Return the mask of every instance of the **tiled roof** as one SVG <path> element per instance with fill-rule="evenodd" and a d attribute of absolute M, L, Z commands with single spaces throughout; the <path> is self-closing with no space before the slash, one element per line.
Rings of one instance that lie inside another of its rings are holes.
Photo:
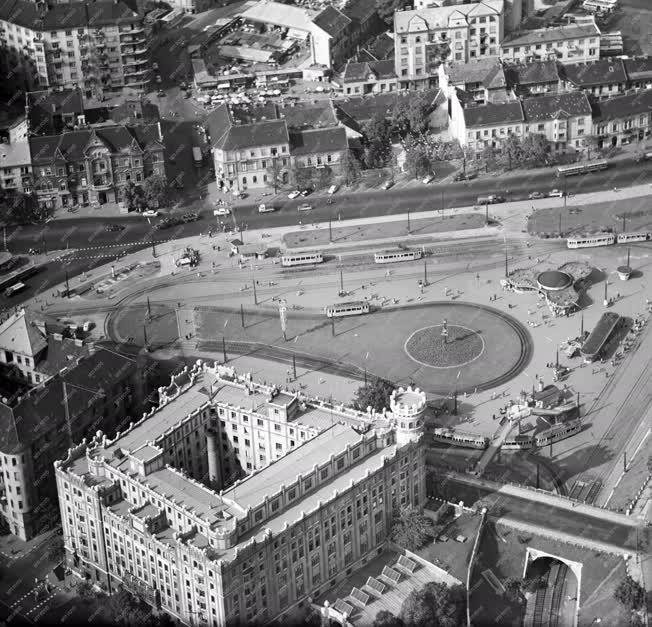
<path fill-rule="evenodd" d="M 373 14 L 377 12 L 375 0 L 349 0 L 341 11 L 352 20 L 361 23 L 363 23 L 373 16 Z"/>
<path fill-rule="evenodd" d="M 452 21 L 463 20 L 472 17 L 478 17 L 502 14 L 504 9 L 504 0 L 482 0 L 478 3 L 441 7 L 437 7 L 415 10 L 397 11 L 394 15 L 394 30 L 398 33 L 407 32 L 413 30 L 418 31 L 436 28 L 447 28 Z"/>
<path fill-rule="evenodd" d="M 540 61 L 524 64 L 513 64 L 505 67 L 505 74 L 509 85 L 519 85 L 523 86 L 555 82 L 559 82 L 559 75 L 556 61 L 552 60 Z"/>
<path fill-rule="evenodd" d="M 54 136 L 32 137 L 29 140 L 33 164 L 47 164 L 58 158 L 74 161 L 84 158 L 84 151 L 91 141 L 96 137 L 114 153 L 135 145 L 144 150 L 156 142 L 160 142 L 157 123 L 152 125 L 128 127 L 124 126 L 107 126 L 98 128 L 73 131 Z"/>
<path fill-rule="evenodd" d="M 504 123 L 509 123 L 522 122 L 524 118 L 523 110 L 520 101 L 513 101 L 504 103 L 494 104 L 493 103 L 464 109 L 464 116 L 467 127 L 486 126 L 492 126 Z"/>
<path fill-rule="evenodd" d="M 608 121 L 614 119 L 619 119 L 631 115 L 652 113 L 652 90 L 645 90 L 637 93 L 601 100 L 594 103 L 593 111 L 594 121 Z"/>
<path fill-rule="evenodd" d="M 309 32 L 311 23 L 312 12 L 302 8 L 282 3 L 265 0 L 262 0 L 249 8 L 241 14 L 242 19 L 268 23 Z"/>
<path fill-rule="evenodd" d="M 624 62 L 625 69 L 630 80 L 638 80 L 643 79 L 652 80 L 652 56 L 632 59 L 625 59 Z"/>
<path fill-rule="evenodd" d="M 350 97 L 336 100 L 335 105 L 357 122 L 363 122 L 372 118 L 377 114 L 387 116 L 391 116 L 397 103 L 403 99 L 411 97 L 408 92 L 393 92 L 390 93 L 364 97 Z M 425 94 L 432 96 L 433 107 L 439 90 L 431 90 Z"/>
<path fill-rule="evenodd" d="M 75 2 L 50 5 L 48 9 L 40 9 L 37 4 L 26 0 L 0 0 L 0 20 L 4 20 L 31 30 L 40 31 L 55 31 L 76 28 L 93 28 L 111 24 L 139 22 L 141 19 L 136 12 L 120 0 L 98 0 L 94 2 Z"/>
<path fill-rule="evenodd" d="M 561 66 L 561 72 L 563 77 L 570 82 L 579 87 L 589 86 L 601 84 L 616 83 L 624 83 L 628 79 L 622 59 L 604 59 L 592 63 L 584 64 L 565 64 Z"/>
<path fill-rule="evenodd" d="M 222 104 L 209 115 L 206 121 L 210 136 L 212 147 L 224 150 L 232 150 L 260 146 L 287 144 L 289 140 L 287 126 L 285 120 L 277 120 L 262 121 L 245 124 L 235 124 L 226 104 Z"/>
<path fill-rule="evenodd" d="M 348 149 L 348 144 L 345 129 L 341 127 L 335 127 L 326 129 L 308 130 L 290 134 L 290 138 L 291 152 L 293 156 L 311 154 L 337 152 Z"/>
<path fill-rule="evenodd" d="M 26 166 L 31 164 L 31 158 L 30 149 L 28 141 L 23 140 L 18 142 L 8 143 L 4 142 L 0 143 L 0 169 L 4 168 L 20 166 Z"/>
<path fill-rule="evenodd" d="M 523 108 L 525 115 L 526 121 L 541 121 L 554 119 L 562 117 L 569 117 L 585 115 L 591 115 L 592 109 L 585 92 L 571 92 L 566 93 L 529 98 L 523 99 Z"/>
<path fill-rule="evenodd" d="M 298 103 L 294 106 L 278 106 L 277 110 L 279 118 L 284 118 L 289 129 L 296 129 L 317 128 L 329 126 L 337 126 L 338 122 L 331 100 L 324 100 L 314 104 L 302 103 Z"/>
<path fill-rule="evenodd" d="M 346 83 L 349 82 L 357 82 L 367 80 L 372 73 L 379 79 L 390 78 L 396 77 L 395 68 L 393 59 L 388 60 L 367 62 L 347 62 L 342 75 L 342 81 Z"/>
<path fill-rule="evenodd" d="M 538 29 L 514 34 L 504 40 L 501 45 L 503 48 L 516 46 L 542 44 L 587 37 L 597 36 L 601 33 L 595 24 L 577 25 L 576 23 L 557 27 Z"/>
<path fill-rule="evenodd" d="M 340 11 L 331 5 L 329 5 L 318 14 L 313 20 L 314 24 L 329 35 L 335 37 L 347 28 L 351 23 L 351 19 L 345 15 Z"/>
<path fill-rule="evenodd" d="M 125 379 L 135 368 L 134 361 L 109 350 L 98 347 L 97 351 L 84 359 L 78 364 L 73 361 L 70 369 L 32 390 L 12 407 L 0 402 L 0 450 L 6 453 L 20 450 L 39 438 L 45 432 L 64 428 L 64 413 L 62 409 L 66 400 L 68 412 L 72 423 L 81 414 L 87 411 L 89 405 L 96 401 L 118 382 Z M 63 382 L 67 383 L 67 397 L 65 400 Z"/>
<path fill-rule="evenodd" d="M 449 79 L 452 84 L 482 83 L 488 89 L 498 89 L 505 88 L 506 84 L 504 71 L 501 63 L 495 59 L 487 59 L 467 63 L 451 64 L 447 69 Z"/>
<path fill-rule="evenodd" d="M 5 320 L 0 326 L 0 349 L 27 355 L 32 357 L 36 355 L 46 348 L 47 344 L 46 340 L 41 332 L 35 325 L 31 315 L 25 310 L 20 310 Z"/>

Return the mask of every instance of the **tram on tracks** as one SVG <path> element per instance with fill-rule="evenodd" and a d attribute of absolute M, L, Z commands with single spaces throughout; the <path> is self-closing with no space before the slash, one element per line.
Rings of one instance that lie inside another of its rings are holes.
<path fill-rule="evenodd" d="M 392 263 L 404 261 L 419 260 L 422 256 L 422 251 L 418 250 L 413 250 L 397 249 L 395 250 L 389 250 L 377 252 L 374 255 L 374 262 L 378 264 Z"/>
<path fill-rule="evenodd" d="M 284 267 L 289 267 L 303 265 L 308 265 L 320 263 L 324 261 L 322 253 L 318 251 L 313 252 L 293 253 L 288 253 L 281 256 L 281 265 Z"/>
<path fill-rule="evenodd" d="M 489 445 L 489 438 L 484 436 L 457 431 L 453 429 L 440 427 L 427 431 L 435 442 L 446 443 L 453 446 L 478 449 L 486 449 Z"/>
<path fill-rule="evenodd" d="M 368 302 L 364 301 L 357 301 L 353 302 L 340 303 L 332 305 L 326 307 L 325 312 L 328 318 L 350 316 L 366 314 L 370 312 L 370 306 Z"/>

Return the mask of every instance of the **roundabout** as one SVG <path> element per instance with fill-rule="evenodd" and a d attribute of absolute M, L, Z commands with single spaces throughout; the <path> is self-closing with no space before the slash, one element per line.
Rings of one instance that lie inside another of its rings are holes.
<path fill-rule="evenodd" d="M 449 325 L 447 323 L 417 330 L 407 340 L 404 347 L 405 351 L 410 358 L 421 365 L 436 368 L 447 368 L 464 367 L 479 358 L 484 351 L 484 341 L 479 333 L 469 328 L 456 325 Z"/>

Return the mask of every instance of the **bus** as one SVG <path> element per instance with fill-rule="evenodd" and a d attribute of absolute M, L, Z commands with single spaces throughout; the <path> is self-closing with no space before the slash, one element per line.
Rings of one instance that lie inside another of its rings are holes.
<path fill-rule="evenodd" d="M 581 431 L 582 426 L 581 421 L 579 418 L 555 425 L 537 434 L 534 439 L 535 446 L 542 447 L 552 443 L 571 436 Z"/>
<path fill-rule="evenodd" d="M 526 450 L 532 448 L 533 442 L 532 437 L 525 435 L 514 435 L 516 436 L 507 437 L 501 446 L 501 449 L 505 449 L 508 450 L 512 449 L 519 450 Z"/>
<path fill-rule="evenodd" d="M 621 233 L 616 235 L 616 242 L 619 243 L 635 242 L 640 241 L 648 241 L 652 238 L 652 234 L 649 232 L 631 232 L 629 233 Z"/>
<path fill-rule="evenodd" d="M 5 290 L 4 295 L 7 297 L 11 297 L 13 296 L 27 287 L 26 284 L 22 283 L 23 282 L 18 282 L 11 286 Z"/>
<path fill-rule="evenodd" d="M 436 442 L 446 443 L 453 446 L 468 448 L 480 449 L 485 450 L 489 445 L 489 440 L 487 437 L 459 431 L 452 429 L 442 427 L 438 427 L 429 432 L 432 438 Z"/>
<path fill-rule="evenodd" d="M 573 164 L 564 166 L 559 166 L 557 169 L 557 176 L 562 177 L 604 170 L 609 167 L 609 163 L 606 159 L 589 162 Z"/>
<path fill-rule="evenodd" d="M 327 317 L 339 317 L 366 314 L 370 312 L 370 306 L 368 302 L 362 301 L 355 301 L 357 302 L 339 303 L 326 307 L 326 313 Z"/>
<path fill-rule="evenodd" d="M 306 265 L 319 263 L 323 263 L 323 256 L 321 252 L 305 252 L 301 253 L 291 253 L 281 256 L 281 265 L 285 267 L 300 265 Z"/>
<path fill-rule="evenodd" d="M 616 242 L 616 236 L 611 233 L 602 233 L 600 234 L 583 236 L 581 237 L 567 238 L 567 247 L 570 249 L 605 246 L 611 245 Z"/>
<path fill-rule="evenodd" d="M 380 264 L 413 260 L 417 260 L 421 258 L 422 252 L 418 250 L 406 250 L 399 249 L 395 250 L 390 250 L 378 252 L 374 254 L 374 262 Z"/>

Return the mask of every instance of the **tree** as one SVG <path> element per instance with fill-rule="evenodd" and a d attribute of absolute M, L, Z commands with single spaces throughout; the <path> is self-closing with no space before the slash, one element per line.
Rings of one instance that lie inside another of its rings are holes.
<path fill-rule="evenodd" d="M 528 134 L 521 142 L 522 158 L 525 162 L 534 165 L 543 165 L 547 162 L 549 150 L 549 143 L 546 137 L 540 134 Z"/>
<path fill-rule="evenodd" d="M 141 211 L 146 208 L 146 203 L 144 194 L 142 188 L 136 185 L 130 180 L 123 189 L 123 200 L 129 211 L 138 210 L 136 211 Z"/>
<path fill-rule="evenodd" d="M 351 150 L 344 151 L 341 162 L 343 180 L 344 184 L 348 186 L 359 180 L 361 171 L 361 165 L 359 160 Z"/>
<path fill-rule="evenodd" d="M 598 136 L 594 135 L 585 135 L 582 140 L 582 146 L 586 149 L 587 153 L 587 160 L 591 160 L 591 154 L 592 150 L 596 152 L 599 150 L 600 144 L 600 140 Z"/>
<path fill-rule="evenodd" d="M 47 553 L 48 559 L 53 562 L 57 562 L 58 563 L 64 560 L 65 556 L 65 551 L 63 539 L 61 537 L 57 536 L 51 544 L 49 545 Z"/>
<path fill-rule="evenodd" d="M 444 584 L 439 582 L 428 582 L 419 590 L 412 590 L 405 599 L 402 605 L 400 617 L 405 625 L 409 627 L 458 627 L 466 624 L 466 592 L 463 586 L 448 587 Z"/>
<path fill-rule="evenodd" d="M 382 410 L 390 407 L 390 396 L 394 389 L 394 385 L 390 382 L 386 380 L 377 378 L 358 388 L 353 403 L 354 408 L 359 411 L 366 411 L 369 406 L 376 412 L 381 412 Z"/>
<path fill-rule="evenodd" d="M 293 168 L 292 174 L 292 178 L 295 186 L 300 189 L 311 188 L 314 186 L 314 168 L 310 167 L 303 167 L 297 166 Z"/>
<path fill-rule="evenodd" d="M 530 593 L 533 593 L 539 590 L 547 588 L 547 582 L 544 576 L 537 576 L 539 577 L 528 578 L 524 578 L 521 586 L 523 591 Z"/>
<path fill-rule="evenodd" d="M 145 201 L 147 205 L 155 208 L 167 206 L 169 195 L 169 185 L 165 176 L 160 174 L 153 174 L 146 179 L 143 185 L 142 190 Z"/>
<path fill-rule="evenodd" d="M 77 595 L 83 598 L 91 598 L 97 595 L 96 594 L 95 590 L 91 584 L 87 580 L 82 580 L 77 583 L 76 588 Z"/>
<path fill-rule="evenodd" d="M 627 609 L 634 610 L 638 610 L 644 606 L 646 594 L 645 589 L 637 582 L 631 576 L 627 575 L 620 583 L 614 592 L 614 598 Z"/>
<path fill-rule="evenodd" d="M 524 600 L 522 592 L 522 584 L 521 580 L 514 578 L 508 578 L 504 583 L 505 592 L 504 593 L 504 597 L 511 603 L 520 605 Z"/>
<path fill-rule="evenodd" d="M 391 131 L 390 124 L 384 116 L 378 113 L 368 122 L 363 126 L 363 130 L 365 151 L 365 163 L 368 168 L 378 168 L 386 166 L 391 160 L 392 156 L 391 135 Z"/>
<path fill-rule="evenodd" d="M 389 26 L 393 24 L 394 14 L 396 11 L 404 8 L 409 4 L 407 0 L 376 0 L 376 10 L 380 18 Z"/>
<path fill-rule="evenodd" d="M 391 531 L 393 541 L 401 547 L 410 551 L 415 551 L 421 548 L 433 537 L 435 532 L 432 520 L 415 508 L 402 509 L 394 519 Z"/>
<path fill-rule="evenodd" d="M 53 208 L 48 208 L 44 205 L 39 205 L 35 194 L 27 194 L 14 190 L 6 190 L 0 189 L 0 221 L 9 224 L 30 224 L 42 222 L 55 213 Z"/>
<path fill-rule="evenodd" d="M 274 194 L 278 193 L 278 189 L 282 181 L 282 173 L 283 169 L 281 165 L 281 161 L 277 158 L 272 158 L 268 165 L 266 169 L 267 175 L 267 184 L 274 188 Z"/>
<path fill-rule="evenodd" d="M 488 144 L 483 150 L 481 156 L 486 172 L 492 171 L 497 168 L 497 153 L 494 147 Z"/>
<path fill-rule="evenodd" d="M 523 152 L 520 139 L 516 135 L 510 134 L 503 143 L 502 148 L 502 152 L 508 162 L 508 169 L 511 170 L 513 163 L 517 163 L 521 161 L 523 154 Z"/>
<path fill-rule="evenodd" d="M 372 627 L 404 627 L 404 624 L 400 617 L 397 617 L 393 614 L 387 610 L 382 610 L 377 613 L 373 623 Z"/>
<path fill-rule="evenodd" d="M 427 146 L 415 145 L 406 150 L 405 168 L 411 177 L 417 179 L 428 173 L 430 173 L 432 169 L 432 164 Z"/>

